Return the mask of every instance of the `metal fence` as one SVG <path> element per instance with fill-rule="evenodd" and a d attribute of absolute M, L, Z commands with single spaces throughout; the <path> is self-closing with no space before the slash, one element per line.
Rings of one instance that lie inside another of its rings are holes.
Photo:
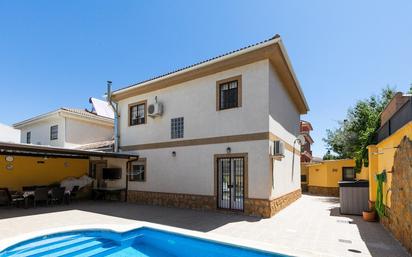
<path fill-rule="evenodd" d="M 380 142 L 391 135 L 403 126 L 410 121 L 412 121 L 412 100 L 410 99 L 399 109 L 398 109 L 386 123 L 378 129 L 375 139 L 375 142 L 378 143 Z"/>

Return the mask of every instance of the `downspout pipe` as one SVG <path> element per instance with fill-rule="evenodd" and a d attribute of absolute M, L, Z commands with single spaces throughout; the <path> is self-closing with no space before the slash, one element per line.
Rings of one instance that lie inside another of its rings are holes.
<path fill-rule="evenodd" d="M 115 139 L 114 146 L 114 152 L 119 152 L 120 133 L 119 132 L 119 118 L 120 116 L 118 108 L 118 103 L 112 100 L 112 93 L 111 89 L 112 81 L 107 81 L 107 100 L 108 102 L 112 107 L 114 111 L 114 141 Z"/>

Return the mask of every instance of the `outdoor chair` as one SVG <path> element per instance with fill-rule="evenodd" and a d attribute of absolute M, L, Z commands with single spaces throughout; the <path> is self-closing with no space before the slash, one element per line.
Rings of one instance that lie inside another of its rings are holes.
<path fill-rule="evenodd" d="M 11 193 L 9 192 L 11 199 L 12 203 L 11 203 L 13 206 L 20 207 L 23 205 L 25 205 L 25 199 L 21 193 L 15 192 Z"/>
<path fill-rule="evenodd" d="M 79 190 L 79 186 L 75 185 L 77 186 L 73 186 L 72 190 L 70 191 L 70 195 L 68 196 L 67 203 L 69 203 L 74 199 L 76 198 L 77 193 Z"/>
<path fill-rule="evenodd" d="M 54 187 L 56 188 L 52 188 L 51 193 L 51 204 L 58 203 L 60 204 L 64 202 L 65 192 L 65 187 Z"/>
<path fill-rule="evenodd" d="M 12 204 L 12 200 L 10 194 L 8 190 L 8 188 L 0 188 L 0 205 L 4 205 L 8 206 Z"/>
<path fill-rule="evenodd" d="M 43 188 L 39 188 L 35 189 L 34 194 L 34 207 L 38 206 L 37 205 L 37 202 L 45 202 L 47 207 L 49 203 L 49 197 L 48 193 L 49 189 L 46 187 Z"/>

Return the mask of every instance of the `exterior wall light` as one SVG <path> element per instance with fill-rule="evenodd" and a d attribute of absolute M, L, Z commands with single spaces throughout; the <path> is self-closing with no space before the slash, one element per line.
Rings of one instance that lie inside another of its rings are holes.
<path fill-rule="evenodd" d="M 176 157 L 176 152 L 174 151 L 172 151 L 172 156 L 175 157 Z"/>
<path fill-rule="evenodd" d="M 228 147 L 226 149 L 227 154 L 230 154 L 231 153 L 231 149 L 232 148 Z"/>

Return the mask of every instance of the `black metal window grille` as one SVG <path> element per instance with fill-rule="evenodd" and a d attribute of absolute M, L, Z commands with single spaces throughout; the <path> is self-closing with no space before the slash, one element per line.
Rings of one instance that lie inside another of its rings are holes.
<path fill-rule="evenodd" d="M 224 83 L 223 83 L 219 85 L 220 105 L 219 104 L 220 110 L 234 108 L 238 107 L 238 82 L 239 81 L 236 80 Z"/>
<path fill-rule="evenodd" d="M 243 210 L 244 194 L 244 158 L 219 158 L 217 162 L 218 168 L 218 208 L 237 210 Z"/>

